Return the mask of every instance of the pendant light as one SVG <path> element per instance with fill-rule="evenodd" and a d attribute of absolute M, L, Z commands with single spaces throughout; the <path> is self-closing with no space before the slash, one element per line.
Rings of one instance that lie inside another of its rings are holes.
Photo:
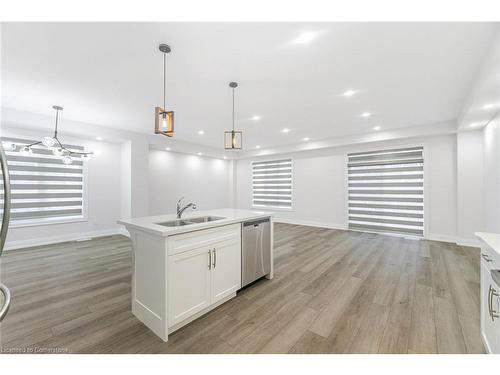
<path fill-rule="evenodd" d="M 228 87 L 232 88 L 232 131 L 225 131 L 224 136 L 224 141 L 225 149 L 238 149 L 238 150 L 242 149 L 242 131 L 235 131 L 234 126 L 234 116 L 235 112 L 234 105 L 235 100 L 234 99 L 234 89 L 238 86 L 237 82 L 230 82 Z"/>
<path fill-rule="evenodd" d="M 161 134 L 169 137 L 173 137 L 174 133 L 174 111 L 166 111 L 166 57 L 169 52 L 170 54 L 171 48 L 166 44 L 160 44 L 159 49 L 163 54 L 163 107 L 155 107 L 155 134 Z"/>
<path fill-rule="evenodd" d="M 58 138 L 58 128 L 59 112 L 63 110 L 63 107 L 55 105 L 52 108 L 56 111 L 54 135 L 52 137 L 48 136 L 42 138 L 42 140 L 24 146 L 20 146 L 19 151 L 21 155 L 28 156 L 33 154 L 32 146 L 43 145 L 48 148 L 47 149 L 51 151 L 54 156 L 59 156 L 64 164 L 68 165 L 72 163 L 74 158 L 79 157 L 83 160 L 88 160 L 93 153 L 94 152 L 80 152 L 69 150 L 62 144 Z M 10 147 L 9 151 L 16 151 L 17 145 L 9 142 Z"/>

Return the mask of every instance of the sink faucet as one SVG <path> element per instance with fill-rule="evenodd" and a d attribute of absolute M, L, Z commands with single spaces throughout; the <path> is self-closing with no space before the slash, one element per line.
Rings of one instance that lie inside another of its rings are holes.
<path fill-rule="evenodd" d="M 191 207 L 194 209 L 198 208 L 197 207 L 196 204 L 192 203 L 190 203 L 185 206 L 181 208 L 181 201 L 185 198 L 183 197 L 177 201 L 176 209 L 177 213 L 177 219 L 181 219 L 182 214 L 187 208 Z"/>

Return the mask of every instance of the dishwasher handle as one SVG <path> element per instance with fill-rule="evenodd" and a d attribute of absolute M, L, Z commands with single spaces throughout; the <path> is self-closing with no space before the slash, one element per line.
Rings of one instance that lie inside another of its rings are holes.
<path fill-rule="evenodd" d="M 251 226 L 257 227 L 258 226 L 261 224 L 268 223 L 270 222 L 270 219 L 268 218 L 263 218 L 263 219 L 251 221 L 247 221 L 243 223 L 243 225 L 244 227 Z"/>

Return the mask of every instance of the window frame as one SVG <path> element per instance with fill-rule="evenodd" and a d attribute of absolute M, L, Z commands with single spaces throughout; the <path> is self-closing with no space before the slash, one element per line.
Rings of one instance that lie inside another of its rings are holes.
<path fill-rule="evenodd" d="M 250 160 L 251 178 L 251 205 L 252 209 L 263 211 L 277 211 L 294 212 L 294 191 L 295 187 L 294 182 L 294 159 L 291 157 L 283 157 L 285 158 L 268 159 Z M 291 164 L 291 180 L 290 184 L 291 188 L 291 203 L 290 207 L 261 206 L 254 205 L 253 174 L 253 167 L 254 163 L 270 162 L 282 160 L 286 160 L 289 159 Z"/>
<path fill-rule="evenodd" d="M 429 198 L 430 185 L 429 176 L 429 148 L 427 142 L 418 142 L 416 143 L 405 143 L 399 144 L 363 146 L 358 148 L 354 148 L 344 152 L 344 190 L 345 194 L 344 207 L 344 229 L 351 231 L 370 233 L 399 237 L 418 240 L 425 240 L 430 239 L 429 228 L 429 211 L 430 213 Z M 349 173 L 348 162 L 350 153 L 367 152 L 376 152 L 389 150 L 395 148 L 413 148 L 416 147 L 422 147 L 423 165 L 423 213 L 424 217 L 423 234 L 422 236 L 386 232 L 351 229 L 349 227 Z"/>

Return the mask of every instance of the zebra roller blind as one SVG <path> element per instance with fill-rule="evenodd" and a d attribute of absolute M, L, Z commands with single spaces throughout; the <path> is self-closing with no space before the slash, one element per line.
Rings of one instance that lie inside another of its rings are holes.
<path fill-rule="evenodd" d="M 292 159 L 284 159 L 271 161 L 255 162 L 252 163 L 252 173 L 253 207 L 282 208 L 292 209 Z"/>
<path fill-rule="evenodd" d="M 349 228 L 359 230 L 399 233 L 408 235 L 423 236 L 424 224 L 424 163 L 422 147 L 409 148 L 348 154 L 348 212 Z"/>
<path fill-rule="evenodd" d="M 29 224 L 33 223 L 70 220 L 83 218 L 83 195 L 84 183 L 83 164 L 81 160 L 74 159 L 71 165 L 63 165 L 61 156 L 54 156 L 50 150 L 43 146 L 34 146 L 32 155 L 23 155 L 19 153 L 20 147 L 32 143 L 33 140 L 15 138 L 1 137 L 2 142 L 14 142 L 18 148 L 14 151 L 5 150 L 10 171 L 12 204 L 11 215 L 11 221 L 13 225 Z M 4 189 L 0 182 L 0 209 L 3 214 L 3 195 Z M 74 145 L 64 145 L 72 150 L 83 151 L 83 147 Z"/>

